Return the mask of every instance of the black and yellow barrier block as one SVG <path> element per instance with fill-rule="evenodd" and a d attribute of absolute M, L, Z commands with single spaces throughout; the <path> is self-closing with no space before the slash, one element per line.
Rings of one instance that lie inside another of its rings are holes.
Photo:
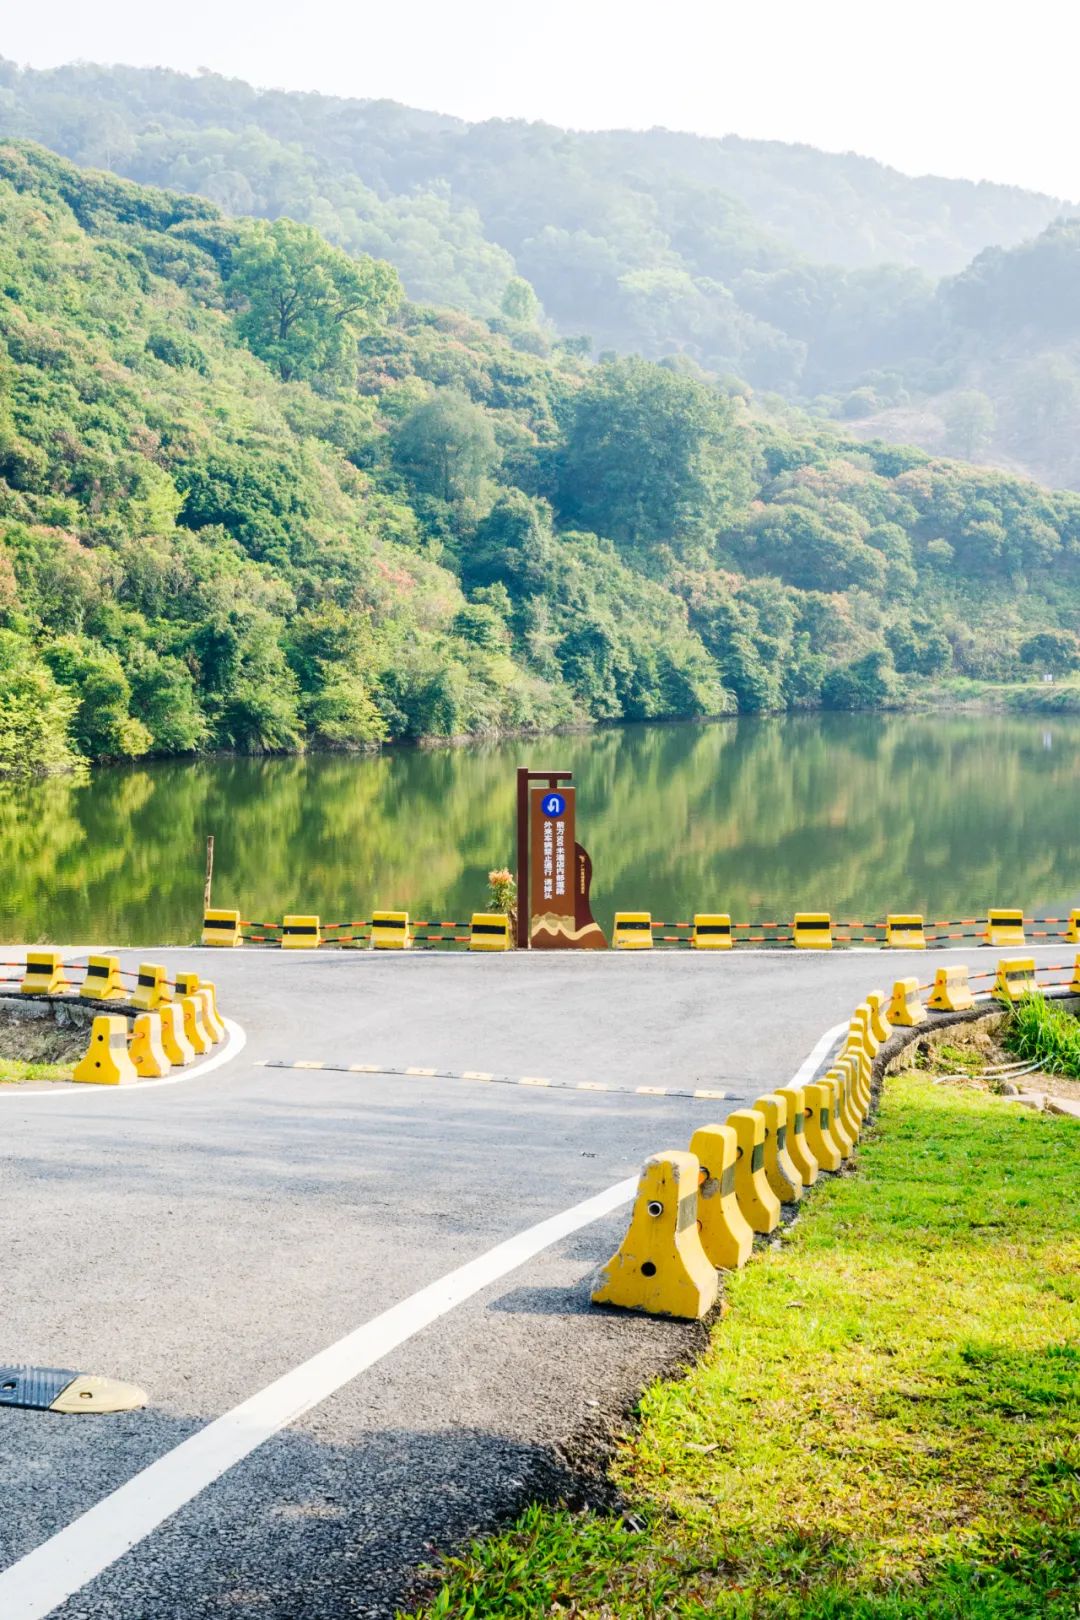
<path fill-rule="evenodd" d="M 914 975 L 895 981 L 887 1015 L 891 1025 L 902 1027 L 912 1027 L 926 1022 L 927 1014 L 921 1000 L 918 980 Z"/>
<path fill-rule="evenodd" d="M 831 950 L 833 946 L 831 916 L 827 914 L 815 913 L 800 913 L 795 916 L 793 926 L 793 941 L 796 948 L 806 949 Z"/>
<path fill-rule="evenodd" d="M 160 1011 L 142 1013 L 135 1017 L 129 1051 L 130 1060 L 140 1078 L 163 1078 L 171 1072 L 172 1064 L 165 1051 L 163 1040 L 162 1018 Z"/>
<path fill-rule="evenodd" d="M 974 1007 L 976 998 L 969 982 L 968 968 L 962 965 L 939 967 L 936 971 L 933 987 L 927 1003 L 928 1007 L 936 1011 L 964 1011 Z"/>
<path fill-rule="evenodd" d="M 636 950 L 653 948 L 652 919 L 650 912 L 616 912 L 614 920 L 612 943 L 614 948 Z"/>
<path fill-rule="evenodd" d="M 322 941 L 320 917 L 310 915 L 288 915 L 283 918 L 281 933 L 281 948 L 286 949 L 316 948 L 321 946 Z"/>
<path fill-rule="evenodd" d="M 205 910 L 201 940 L 202 946 L 219 947 L 237 947 L 243 944 L 240 913 L 235 910 Z"/>
<path fill-rule="evenodd" d="M 138 969 L 135 991 L 132 998 L 134 1005 L 142 1011 L 155 1011 L 172 999 L 171 991 L 164 966 L 159 964 L 141 963 Z"/>
<path fill-rule="evenodd" d="M 27 953 L 26 966 L 20 989 L 23 994 L 40 994 L 59 995 L 71 992 L 73 986 L 66 977 L 62 958 L 58 952 L 32 951 Z"/>
<path fill-rule="evenodd" d="M 759 1113 L 749 1109 L 733 1111 L 724 1122 L 735 1132 L 737 1145 L 735 1185 L 739 1206 L 746 1220 L 755 1232 L 766 1234 L 774 1230 L 779 1223 L 781 1214 L 780 1201 L 770 1187 L 765 1172 L 764 1117 Z"/>
<path fill-rule="evenodd" d="M 80 992 L 80 997 L 102 1001 L 125 999 L 126 995 L 121 979 L 119 959 L 114 956 L 90 956 Z"/>
<path fill-rule="evenodd" d="M 67 1415 L 100 1415 L 137 1409 L 146 1405 L 148 1398 L 145 1392 L 134 1385 L 99 1375 L 81 1373 L 73 1370 L 22 1365 L 0 1366 L 0 1408 L 38 1410 Z"/>
<path fill-rule="evenodd" d="M 999 959 L 992 993 L 996 998 L 1012 1003 L 1038 991 L 1034 958 Z"/>
<path fill-rule="evenodd" d="M 134 1084 L 139 1077 L 128 1052 L 128 1020 L 120 1015 L 101 1014 L 94 1018 L 89 1046 L 85 1055 L 75 1066 L 72 1076 L 76 1082 L 100 1084 Z"/>
<path fill-rule="evenodd" d="M 783 1099 L 787 1106 L 787 1135 L 786 1144 L 788 1153 L 800 1175 L 805 1186 L 813 1185 L 819 1174 L 819 1164 L 807 1140 L 805 1130 L 805 1095 L 802 1087 L 778 1087 L 775 1094 Z"/>
<path fill-rule="evenodd" d="M 699 1161 L 699 1181 L 697 1215 L 700 1238 L 707 1259 L 716 1269 L 736 1270 L 745 1265 L 753 1250 L 753 1231 L 739 1207 L 735 1187 L 735 1168 L 738 1151 L 736 1132 L 727 1125 L 711 1124 L 695 1129 L 690 1144 L 690 1151 Z"/>
<path fill-rule="evenodd" d="M 926 950 L 927 946 L 924 930 L 924 919 L 921 915 L 907 914 L 888 914 L 886 921 L 886 946 L 893 948 Z"/>
<path fill-rule="evenodd" d="M 178 998 L 193 997 L 198 1002 L 202 1025 L 212 1044 L 217 1045 L 225 1037 L 225 1029 L 217 1009 L 215 986 L 211 982 L 203 981 L 195 970 L 177 971 L 176 980 L 176 990 Z"/>
<path fill-rule="evenodd" d="M 409 913 L 404 911 L 383 911 L 372 912 L 370 945 L 374 949 L 409 949 L 412 943 Z"/>
<path fill-rule="evenodd" d="M 832 1132 L 833 1089 L 823 1083 L 813 1082 L 803 1087 L 804 1101 L 804 1129 L 807 1142 L 821 1169 L 833 1171 L 839 1170 L 844 1156 Z"/>
<path fill-rule="evenodd" d="M 1025 937 L 1023 911 L 1016 909 L 990 909 L 988 913 L 987 926 L 984 937 L 987 943 L 994 946 L 1024 945 L 1027 941 Z"/>
<path fill-rule="evenodd" d="M 1066 940 L 1073 943 L 1080 942 L 1080 909 L 1070 910 L 1065 936 Z"/>
<path fill-rule="evenodd" d="M 161 1023 L 161 1039 L 164 1052 L 173 1067 L 183 1067 L 191 1063 L 196 1055 L 196 1050 L 185 1034 L 184 1015 L 181 1003 L 175 1001 L 159 1009 L 159 1016 Z"/>
<path fill-rule="evenodd" d="M 733 935 L 731 917 L 727 914 L 695 914 L 693 919 L 692 946 L 696 949 L 731 949 L 733 945 Z"/>
<path fill-rule="evenodd" d="M 774 1091 L 758 1098 L 752 1105 L 752 1111 L 762 1114 L 765 1124 L 764 1147 L 764 1170 L 769 1186 L 781 1203 L 792 1203 L 800 1200 L 804 1189 L 802 1176 L 787 1150 L 788 1124 L 788 1111 L 786 1099 Z"/>
<path fill-rule="evenodd" d="M 602 1269 L 591 1299 L 596 1303 L 695 1321 L 708 1313 L 718 1296 L 718 1277 L 702 1246 L 697 1217 L 699 1177 L 699 1160 L 690 1152 L 671 1150 L 653 1156 L 644 1164 L 627 1233 L 615 1255 Z"/>
<path fill-rule="evenodd" d="M 469 951 L 507 951 L 511 949 L 512 943 L 509 918 L 506 914 L 494 913 L 475 913 L 471 915 L 469 946 Z"/>

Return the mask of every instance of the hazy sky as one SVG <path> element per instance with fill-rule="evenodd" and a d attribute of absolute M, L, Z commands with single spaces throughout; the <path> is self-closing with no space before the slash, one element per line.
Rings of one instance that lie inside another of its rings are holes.
<path fill-rule="evenodd" d="M 263 85 L 397 100 L 470 118 L 517 115 L 580 128 L 653 126 L 806 142 L 832 150 L 857 150 L 906 170 L 1012 182 L 1080 201 L 1080 153 L 1075 114 L 1080 12 L 1075 0 L 915 0 L 889 5 L 874 0 L 592 0 L 396 0 L 354 0 L 190 0 L 164 7 L 137 0 L 59 0 L 15 8 L 9 0 L 0 30 L 0 54 L 37 67 L 79 58 L 195 70 L 201 65 Z"/>

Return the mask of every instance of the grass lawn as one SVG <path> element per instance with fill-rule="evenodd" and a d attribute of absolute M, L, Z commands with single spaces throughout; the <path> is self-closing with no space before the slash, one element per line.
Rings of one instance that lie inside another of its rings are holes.
<path fill-rule="evenodd" d="M 0 1057 L 0 1084 L 17 1084 L 34 1081 L 70 1081 L 72 1077 L 72 1063 L 56 1064 L 41 1062 L 20 1061 L 12 1058 Z"/>
<path fill-rule="evenodd" d="M 447 1618 L 573 1616 L 580 1620 L 835 1617 L 1077 1620 L 1080 1600 L 1080 1128 L 1074 1120 L 1039 1114 L 963 1086 L 937 1085 L 923 1073 L 887 1079 L 879 1120 L 859 1145 L 857 1173 L 825 1178 L 778 1249 L 768 1247 L 726 1285 L 730 1312 L 714 1329 L 710 1352 L 684 1381 L 653 1386 L 614 1464 L 628 1508 L 622 1516 L 533 1508 L 509 1530 L 453 1560 L 421 1615 Z"/>

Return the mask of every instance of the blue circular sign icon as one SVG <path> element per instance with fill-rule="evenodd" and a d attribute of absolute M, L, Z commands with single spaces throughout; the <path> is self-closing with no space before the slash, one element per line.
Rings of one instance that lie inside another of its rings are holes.
<path fill-rule="evenodd" d="M 547 818 L 557 818 L 564 815 L 566 807 L 566 801 L 564 795 L 557 793 L 549 793 L 544 797 L 542 805 L 543 813 Z"/>

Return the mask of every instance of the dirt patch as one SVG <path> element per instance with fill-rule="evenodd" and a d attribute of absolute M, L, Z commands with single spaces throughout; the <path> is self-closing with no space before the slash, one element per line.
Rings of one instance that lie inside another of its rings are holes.
<path fill-rule="evenodd" d="M 49 1002 L 31 1002 L 24 1005 L 0 1002 L 0 1066 L 5 1058 L 24 1063 L 72 1066 L 84 1053 L 87 1045 L 89 1022 L 81 1009 L 72 1009 Z"/>

